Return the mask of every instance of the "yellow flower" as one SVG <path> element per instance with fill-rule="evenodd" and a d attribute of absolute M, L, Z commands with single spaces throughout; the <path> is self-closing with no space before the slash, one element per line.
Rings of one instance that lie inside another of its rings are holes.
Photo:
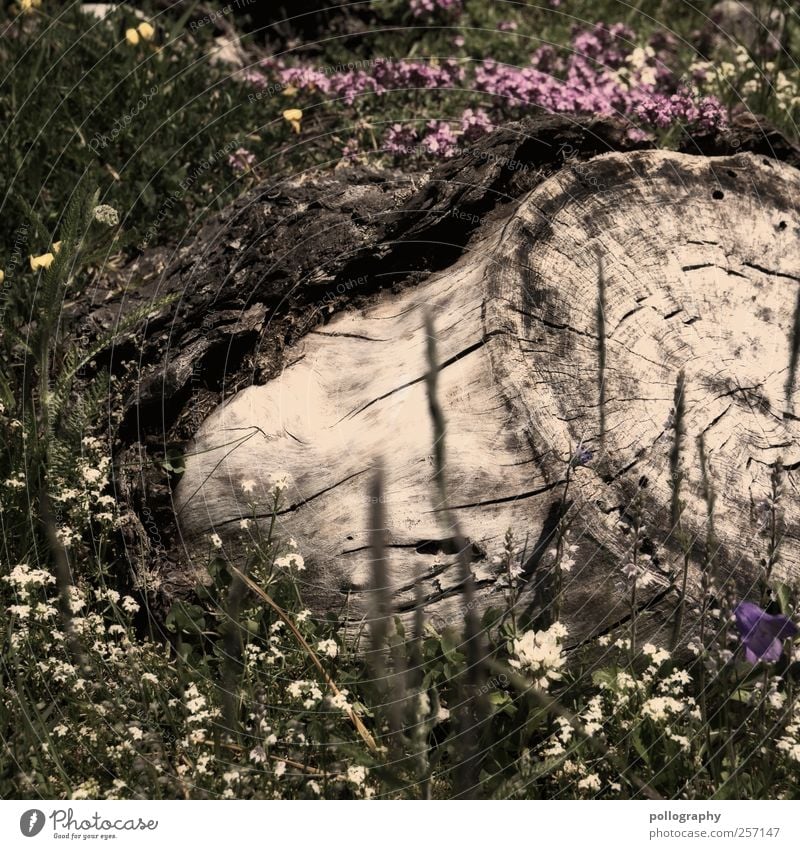
<path fill-rule="evenodd" d="M 31 270 L 35 271 L 39 269 L 47 269 L 52 263 L 54 259 L 54 254 L 49 252 L 42 255 L 35 257 L 31 254 L 30 261 Z"/>
<path fill-rule="evenodd" d="M 125 38 L 128 43 L 133 46 L 137 45 L 140 39 L 137 30 L 133 28 L 128 28 L 125 33 Z"/>
<path fill-rule="evenodd" d="M 301 128 L 301 122 L 303 115 L 302 110 L 294 108 L 296 109 L 290 109 L 283 111 L 283 117 L 293 128 L 294 132 L 299 133 Z"/>
<path fill-rule="evenodd" d="M 30 257 L 30 265 L 32 270 L 35 271 L 41 268 L 45 269 L 49 268 L 55 258 L 55 254 L 59 252 L 62 243 L 59 241 L 52 244 L 51 252 L 46 253 L 36 257 L 32 255 Z"/>
<path fill-rule="evenodd" d="M 295 86 L 291 85 L 287 85 L 282 91 L 283 96 L 293 96 L 297 94 L 298 90 Z"/>
<path fill-rule="evenodd" d="M 20 8 L 23 13 L 29 12 L 41 6 L 41 0 L 20 0 Z"/>
<path fill-rule="evenodd" d="M 138 32 L 142 39 L 146 41 L 152 40 L 155 34 L 155 29 L 150 23 L 146 22 L 141 22 L 138 27 Z"/>
<path fill-rule="evenodd" d="M 0 270 L 0 284 L 2 284 L 5 278 L 5 274 L 4 271 Z"/>

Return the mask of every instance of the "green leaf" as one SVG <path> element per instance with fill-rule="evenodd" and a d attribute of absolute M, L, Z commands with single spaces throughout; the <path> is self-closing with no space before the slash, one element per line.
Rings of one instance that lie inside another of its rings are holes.
<path fill-rule="evenodd" d="M 199 606 L 176 601 L 172 606 L 166 618 L 165 622 L 167 629 L 174 633 L 200 634 L 206 627 L 205 611 Z"/>

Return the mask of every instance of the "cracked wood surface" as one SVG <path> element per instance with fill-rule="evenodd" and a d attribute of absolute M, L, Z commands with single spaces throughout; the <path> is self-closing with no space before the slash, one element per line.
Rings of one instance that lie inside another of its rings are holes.
<path fill-rule="evenodd" d="M 576 564 L 564 578 L 564 619 L 575 642 L 606 631 L 627 617 L 628 594 L 620 567 L 630 553 L 632 499 L 644 520 L 653 584 L 642 594 L 641 638 L 658 639 L 669 627 L 676 597 L 669 584 L 681 556 L 669 520 L 670 414 L 678 371 L 686 371 L 686 523 L 695 546 L 689 591 L 697 593 L 699 551 L 706 531 L 696 439 L 703 433 L 716 497 L 719 572 L 743 594 L 752 591 L 767 544 L 758 526 L 759 506 L 768 493 L 771 468 L 779 458 L 787 468 L 782 576 L 794 578 L 798 570 L 798 511 L 795 505 L 798 421 L 785 397 L 791 330 L 800 274 L 800 216 L 795 208 L 800 176 L 791 166 L 753 154 L 708 158 L 658 151 L 607 154 L 563 168 L 479 228 L 455 264 L 396 294 L 386 292 L 360 312 L 344 312 L 293 345 L 290 364 L 272 381 L 240 391 L 205 419 L 188 451 L 186 471 L 173 496 L 187 557 L 201 570 L 210 550 L 210 534 L 219 533 L 232 555 L 243 542 L 242 517 L 269 517 L 269 474 L 286 469 L 292 478 L 278 522 L 280 533 L 294 537 L 307 561 L 301 592 L 316 612 L 337 611 L 354 629 L 368 617 L 370 574 L 368 481 L 377 457 L 386 464 L 387 543 L 397 611 L 410 618 L 419 591 L 433 623 L 460 625 L 464 614 L 454 553 L 433 488 L 432 431 L 427 409 L 424 308 L 433 311 L 441 365 L 440 400 L 446 416 L 449 501 L 470 544 L 480 607 L 501 605 L 504 581 L 494 561 L 509 526 L 528 546 L 523 604 L 532 603 L 546 567 L 548 540 L 563 497 L 568 459 L 580 441 L 596 454 L 592 464 L 574 469 L 569 490 Z M 605 274 L 605 450 L 601 450 L 597 303 L 599 256 Z"/>

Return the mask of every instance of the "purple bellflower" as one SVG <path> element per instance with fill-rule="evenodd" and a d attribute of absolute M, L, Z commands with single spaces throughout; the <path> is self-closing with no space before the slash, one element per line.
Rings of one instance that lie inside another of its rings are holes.
<path fill-rule="evenodd" d="M 789 618 L 781 614 L 769 614 L 754 603 L 743 601 L 738 604 L 734 612 L 736 624 L 744 650 L 745 660 L 754 664 L 761 660 L 773 662 L 779 660 L 782 650 L 782 641 L 798 634 L 798 628 Z"/>

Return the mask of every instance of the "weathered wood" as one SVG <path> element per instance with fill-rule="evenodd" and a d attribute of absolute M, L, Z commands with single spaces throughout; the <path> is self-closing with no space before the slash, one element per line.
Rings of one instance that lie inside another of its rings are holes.
<path fill-rule="evenodd" d="M 397 610 L 410 617 L 420 568 L 424 605 L 433 622 L 458 624 L 464 619 L 455 556 L 432 485 L 432 432 L 427 413 L 423 308 L 433 311 L 442 363 L 440 398 L 447 421 L 449 499 L 472 549 L 481 608 L 501 603 L 504 580 L 492 557 L 499 554 L 507 527 L 528 544 L 527 601 L 545 571 L 547 537 L 564 495 L 567 464 L 579 443 L 594 451 L 592 463 L 572 469 L 569 499 L 573 502 L 575 563 L 564 579 L 564 618 L 575 640 L 605 631 L 628 615 L 628 590 L 620 568 L 630 553 L 632 512 L 642 515 L 653 584 L 639 595 L 647 611 L 640 634 L 655 634 L 667 624 L 677 597 L 668 588 L 681 556 L 669 518 L 670 414 L 678 371 L 686 373 L 685 524 L 696 543 L 689 588 L 695 598 L 705 517 L 695 439 L 703 433 L 717 499 L 720 574 L 745 594 L 755 584 L 766 543 L 758 532 L 759 503 L 768 495 L 771 469 L 782 458 L 790 493 L 799 461 L 797 420 L 785 398 L 791 328 L 800 274 L 800 216 L 795 208 L 800 174 L 788 165 L 751 154 L 709 158 L 659 151 L 605 154 L 564 168 L 481 221 L 453 264 L 408 289 L 384 294 L 361 312 L 339 314 L 291 346 L 285 367 L 274 380 L 241 390 L 207 417 L 192 444 L 175 498 L 176 515 L 191 559 L 200 567 L 209 553 L 209 534 L 218 533 L 233 554 L 242 537 L 241 518 L 269 513 L 269 475 L 285 469 L 292 477 L 279 529 L 296 539 L 306 560 L 303 595 L 316 610 L 338 610 L 351 626 L 363 621 L 369 607 L 368 480 L 377 457 L 385 458 L 388 550 Z M 605 274 L 605 451 L 600 446 L 598 302 L 598 257 Z M 794 578 L 798 570 L 798 508 L 789 497 L 784 502 L 786 532 L 780 574 Z M 469 185 L 452 189 L 441 212 L 455 218 Z M 381 264 L 372 253 L 372 276 L 381 275 Z"/>

